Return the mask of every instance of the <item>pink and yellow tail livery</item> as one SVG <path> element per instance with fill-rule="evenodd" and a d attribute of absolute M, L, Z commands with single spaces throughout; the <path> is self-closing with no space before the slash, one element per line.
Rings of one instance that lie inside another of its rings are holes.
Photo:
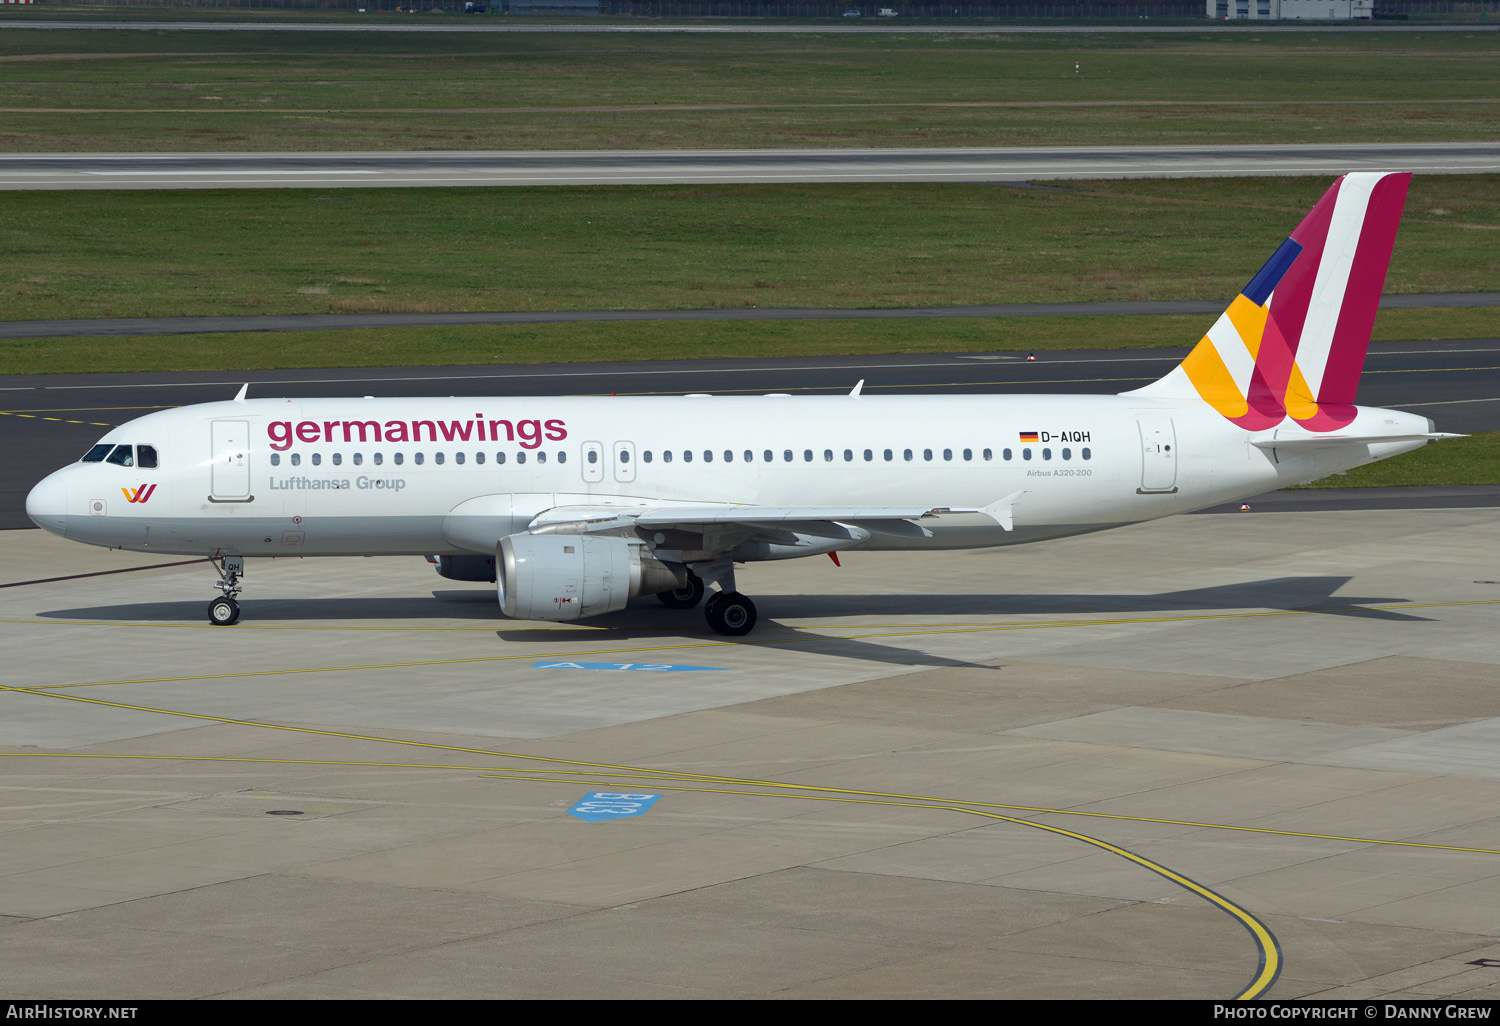
<path fill-rule="evenodd" d="M 1407 173 L 1351 173 L 1337 180 L 1219 318 L 1186 359 L 1166 377 L 1135 394 L 1188 396 L 1191 390 L 1231 422 L 1249 431 L 1269 429 L 1290 419 L 1311 432 L 1331 432 L 1349 423 L 1355 416 L 1353 404 L 1411 176 Z"/>

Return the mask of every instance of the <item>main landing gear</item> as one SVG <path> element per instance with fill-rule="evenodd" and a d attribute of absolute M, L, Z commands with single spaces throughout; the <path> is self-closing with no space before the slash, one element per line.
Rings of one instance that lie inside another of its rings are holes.
<path fill-rule="evenodd" d="M 738 593 L 735 586 L 733 562 L 726 558 L 711 562 L 696 564 L 697 574 L 690 570 L 685 588 L 658 595 L 662 602 L 672 608 L 691 608 L 704 594 L 705 580 L 717 584 L 719 590 L 710 596 L 704 608 L 706 622 L 715 633 L 736 638 L 747 634 L 755 627 L 757 619 L 756 607 L 750 599 Z"/>
<path fill-rule="evenodd" d="M 240 607 L 235 597 L 240 591 L 240 580 L 244 573 L 243 556 L 228 556 L 215 563 L 221 577 L 217 585 L 223 596 L 212 601 L 208 607 L 209 622 L 216 626 L 227 626 L 236 623 L 240 615 Z"/>
<path fill-rule="evenodd" d="M 710 628 L 723 635 L 734 637 L 746 635 L 754 628 L 757 618 L 756 608 L 750 599 L 736 592 L 717 592 L 709 600 L 705 607 L 705 617 Z"/>
<path fill-rule="evenodd" d="M 696 575 L 690 572 L 686 576 L 686 583 L 682 588 L 657 594 L 657 598 L 667 607 L 677 609 L 685 609 L 695 607 L 703 598 L 705 591 L 704 582 Z"/>

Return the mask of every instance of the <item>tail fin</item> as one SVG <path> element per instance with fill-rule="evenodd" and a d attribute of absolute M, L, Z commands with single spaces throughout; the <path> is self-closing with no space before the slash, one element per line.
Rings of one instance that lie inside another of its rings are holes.
<path fill-rule="evenodd" d="M 1288 416 L 1310 431 L 1333 431 L 1354 417 L 1353 404 L 1410 179 L 1409 173 L 1351 173 L 1337 180 L 1254 277 L 1185 360 L 1163 379 L 1130 394 L 1185 398 L 1197 395 L 1234 423 L 1248 430 L 1261 430 L 1282 423 Z"/>

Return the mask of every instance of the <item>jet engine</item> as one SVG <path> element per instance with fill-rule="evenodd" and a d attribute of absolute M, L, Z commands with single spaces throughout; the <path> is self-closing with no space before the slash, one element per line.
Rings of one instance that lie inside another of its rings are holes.
<path fill-rule="evenodd" d="M 671 567 L 647 553 L 642 545 L 622 538 L 579 535 L 513 534 L 500 539 L 496 564 L 498 597 L 503 612 L 510 618 L 568 621 L 621 610 L 632 597 L 676 590 L 687 585 L 686 568 Z"/>

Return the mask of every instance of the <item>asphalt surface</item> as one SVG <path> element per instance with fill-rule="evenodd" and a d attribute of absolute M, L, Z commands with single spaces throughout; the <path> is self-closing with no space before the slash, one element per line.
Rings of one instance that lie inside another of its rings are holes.
<path fill-rule="evenodd" d="M 1500 172 L 1500 143 L 1370 143 L 1329 145 L 991 148 L 929 149 L 607 151 L 456 151 L 319 153 L 0 154 L 0 189 L 305 188 L 357 187 L 821 182 L 1010 182 L 1088 178 L 1278 175 L 1335 175 L 1362 170 L 1409 171 L 1420 174 Z"/>
<path fill-rule="evenodd" d="M 1380 1000 L 1418 1000 L 1436 1016 L 1482 1015 L 1500 995 L 1500 742 L 1495 511 L 1446 509 L 1177 518 L 1033 546 L 963 552 L 871 553 L 746 565 L 739 580 L 762 614 L 750 639 L 711 636 L 699 610 L 669 610 L 650 598 L 584 623 L 530 623 L 501 617 L 492 585 L 441 581 L 420 558 L 256 560 L 246 580 L 245 617 L 232 629 L 203 622 L 214 575 L 206 564 L 83 546 L 33 530 L 0 532 L 0 770 L 4 775 L 0 950 L 8 1001 L 113 999 L 922 998 L 1199 999 L 1333 999 L 1357 1016 Z"/>
<path fill-rule="evenodd" d="M 0 376 L 0 447 L 11 456 L 0 470 L 0 530 L 32 526 L 23 513 L 25 494 L 39 478 L 79 456 L 110 427 L 159 409 L 229 398 L 247 381 L 251 396 L 403 396 L 746 393 L 838 394 L 864 378 L 867 394 L 956 393 L 1098 394 L 1125 391 L 1160 377 L 1185 356 L 1187 348 L 1040 353 L 1030 362 L 1023 353 L 945 354 L 643 362 L 639 363 L 329 369 L 151 374 Z M 1440 430 L 1468 433 L 1500 429 L 1500 338 L 1461 341 L 1373 343 L 1357 397 L 1360 404 L 1404 409 L 1434 418 Z M 1381 495 L 1378 490 L 1355 490 L 1283 493 L 1252 500 L 1252 506 L 1280 502 L 1282 508 L 1380 508 L 1394 504 L 1459 506 L 1500 504 L 1500 489 L 1477 489 L 1451 493 Z"/>

